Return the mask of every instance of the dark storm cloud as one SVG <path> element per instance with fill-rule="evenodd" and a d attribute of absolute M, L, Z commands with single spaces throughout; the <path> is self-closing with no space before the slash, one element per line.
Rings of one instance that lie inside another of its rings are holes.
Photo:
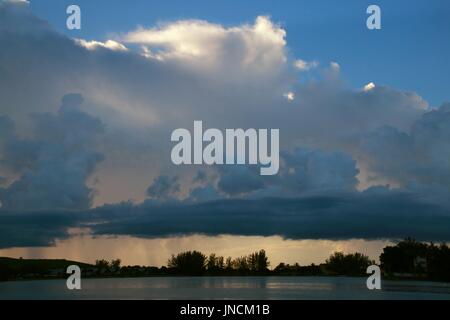
<path fill-rule="evenodd" d="M 353 238 L 376 239 L 397 239 L 410 236 L 423 240 L 450 240 L 450 211 L 446 208 L 418 199 L 417 194 L 394 192 L 384 190 L 359 193 L 349 193 L 308 196 L 296 198 L 269 198 L 253 200 L 220 200 L 201 204 L 185 205 L 150 206 L 125 204 L 115 207 L 108 206 L 94 210 L 95 214 L 104 218 L 110 216 L 110 221 L 93 226 L 94 235 L 129 235 L 141 237 L 159 237 L 199 233 L 213 235 L 223 234 L 268 236 L 277 235 L 294 239 L 346 239 Z"/>
<path fill-rule="evenodd" d="M 234 165 L 236 166 L 227 166 L 223 167 L 220 171 L 220 179 L 218 183 L 218 189 L 223 192 L 229 195 L 237 195 L 247 193 L 253 191 L 258 190 L 264 187 L 264 178 L 260 176 L 259 169 L 254 166 Z"/>
<path fill-rule="evenodd" d="M 178 203 L 174 204 L 156 204 L 145 203 L 138 205 L 127 203 L 108 205 L 87 211 L 72 212 L 60 211 L 41 211 L 25 213 L 0 211 L 0 247 L 51 245 L 56 238 L 68 238 L 66 227 L 90 227 L 94 235 L 116 236 L 121 235 L 150 238 L 197 234 L 217 235 L 222 234 L 260 236 L 270 236 L 277 235 L 291 239 L 349 239 L 353 238 L 376 239 L 400 239 L 411 235 L 420 240 L 435 241 L 450 241 L 450 209 L 430 202 L 413 193 L 395 192 L 380 188 L 366 191 L 362 193 L 339 193 L 323 195 L 312 195 L 294 198 L 268 198 L 252 200 L 238 199 L 220 200 L 195 204 Z"/>
<path fill-rule="evenodd" d="M 56 239 L 64 239 L 69 237 L 67 228 L 75 226 L 82 216 L 78 213 L 57 211 L 53 212 L 40 211 L 32 212 L 23 212 L 0 210 L 0 248 L 21 247 L 28 247 L 49 246 L 54 244 Z"/>
<path fill-rule="evenodd" d="M 57 208 L 62 209 L 88 209 L 91 205 L 94 191 L 86 185 L 87 178 L 93 173 L 95 167 L 104 157 L 96 151 L 96 140 L 103 131 L 102 123 L 79 109 L 82 99 L 81 95 L 73 94 L 64 96 L 62 104 L 57 114 L 44 113 L 31 115 L 33 127 L 33 138 L 20 138 L 11 132 L 13 128 L 11 124 L 9 129 L 0 131 L 0 140 L 4 141 L 0 155 L 1 162 L 4 167 L 9 168 L 20 177 L 6 188 L 0 188 L 0 201 L 3 209 L 10 210 L 33 210 Z"/>
<path fill-rule="evenodd" d="M 198 202 L 196 203 L 218 200 L 223 198 L 223 194 L 220 194 L 214 186 L 207 184 L 209 185 L 197 187 L 192 190 L 189 195 L 189 198 L 185 201 L 188 202 Z"/>

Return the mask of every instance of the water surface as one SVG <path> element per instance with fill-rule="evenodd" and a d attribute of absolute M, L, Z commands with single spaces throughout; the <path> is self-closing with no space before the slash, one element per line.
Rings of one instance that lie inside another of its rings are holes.
<path fill-rule="evenodd" d="M 336 277 L 151 277 L 143 278 L 82 279 L 82 290 L 67 290 L 65 280 L 47 280 L 0 282 L 0 299 L 445 299 L 450 300 L 450 284 L 445 283 L 414 281 L 382 281 L 382 290 L 368 290 L 366 286 L 366 278 Z"/>

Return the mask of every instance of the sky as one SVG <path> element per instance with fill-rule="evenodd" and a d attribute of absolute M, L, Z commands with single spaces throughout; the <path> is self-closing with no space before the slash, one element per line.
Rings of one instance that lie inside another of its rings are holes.
<path fill-rule="evenodd" d="M 194 249 L 236 257 L 265 247 L 273 264 L 283 262 L 322 263 L 334 250 L 361 251 L 376 259 L 385 245 L 406 237 L 438 242 L 450 240 L 450 92 L 450 41 L 449 3 L 445 1 L 380 1 L 382 29 L 368 30 L 366 7 L 373 2 L 297 1 L 272 2 L 196 1 L 77 1 L 81 9 L 81 30 L 66 29 L 68 1 L 0 1 L 0 256 L 68 258 L 91 262 L 98 258 L 122 258 L 124 263 L 164 265 L 171 253 Z M 192 129 L 195 120 L 201 120 L 207 128 L 277 128 L 280 132 L 280 170 L 275 176 L 261 176 L 253 165 L 174 165 L 171 161 L 171 132 L 178 128 Z"/>
<path fill-rule="evenodd" d="M 448 1 L 420 1 L 416 0 L 380 1 L 350 0 L 343 5 L 335 1 L 285 1 L 281 4 L 274 1 L 263 0 L 258 2 L 226 1 L 155 1 L 135 0 L 131 6 L 128 2 L 100 0 L 92 1 L 76 1 L 82 8 L 86 19 L 86 23 L 80 31 L 68 31 L 65 26 L 66 17 L 65 10 L 73 1 L 36 0 L 31 2 L 32 11 L 46 20 L 59 31 L 71 37 L 75 36 L 91 40 L 104 40 L 112 33 L 119 33 L 132 30 L 139 26 L 149 27 L 159 23 L 187 19 L 198 19 L 229 26 L 250 23 L 259 15 L 267 15 L 288 30 L 286 38 L 289 44 L 290 55 L 302 55 L 304 60 L 337 61 L 343 66 L 343 77 L 351 86 L 364 86 L 369 80 L 373 82 L 418 92 L 432 105 L 437 107 L 448 98 L 449 79 L 445 76 L 450 70 L 448 59 L 450 48 L 449 38 L 450 23 L 448 19 L 450 8 Z M 372 32 L 365 28 L 366 8 L 371 4 L 378 4 L 382 9 L 382 23 L 384 27 L 377 32 Z M 442 70 L 438 75 L 434 70 Z M 90 19 L 96 23 L 89 23 Z"/>

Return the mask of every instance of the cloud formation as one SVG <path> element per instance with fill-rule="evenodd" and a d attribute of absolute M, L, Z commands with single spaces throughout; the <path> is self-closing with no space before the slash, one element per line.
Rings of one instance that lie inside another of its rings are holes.
<path fill-rule="evenodd" d="M 307 61 L 300 59 L 298 59 L 294 61 L 294 67 L 301 71 L 307 71 L 313 68 L 315 68 L 319 66 L 319 62 L 315 61 Z"/>
<path fill-rule="evenodd" d="M 101 154 L 95 151 L 95 145 L 98 137 L 103 131 L 102 123 L 97 119 L 90 116 L 79 109 L 82 99 L 80 94 L 68 94 L 63 98 L 61 107 L 56 115 L 46 113 L 32 115 L 32 121 L 34 137 L 30 139 L 18 137 L 13 131 L 13 121 L 4 117 L 2 122 L 7 122 L 6 129 L 2 130 L 1 164 L 20 176 L 6 188 L 0 188 L 0 201 L 3 209 L 10 210 L 33 210 L 59 208 L 64 209 L 86 209 L 91 207 L 93 196 L 93 190 L 86 185 L 87 180 L 93 172 L 96 166 L 103 158 Z"/>
<path fill-rule="evenodd" d="M 366 160 L 372 170 L 378 174 L 391 178 L 398 182 L 401 186 L 413 188 L 420 187 L 424 188 L 439 187 L 448 193 L 450 184 L 450 103 L 445 103 L 440 108 L 426 113 L 413 124 L 409 134 L 391 126 L 384 126 L 368 134 L 363 141 L 362 147 L 365 152 Z"/>
<path fill-rule="evenodd" d="M 122 44 L 116 41 L 112 40 L 107 40 L 106 42 L 94 41 L 96 40 L 91 41 L 87 41 L 83 39 L 75 39 L 76 43 L 84 47 L 89 50 L 95 50 L 99 48 L 104 48 L 109 49 L 115 51 L 128 51 L 128 49 Z"/>
<path fill-rule="evenodd" d="M 94 235 L 114 236 L 119 235 L 127 235 L 144 238 L 156 238 L 195 234 L 217 235 L 221 234 L 267 236 L 278 235 L 288 239 L 400 239 L 413 234 L 416 239 L 427 241 L 450 241 L 448 229 L 450 222 L 450 215 L 448 209 L 437 203 L 431 203 L 414 193 L 408 192 L 393 192 L 383 188 L 376 188 L 360 193 L 343 193 L 313 194 L 292 198 L 234 199 L 223 199 L 210 202 L 192 203 L 154 203 L 150 202 L 136 205 L 129 202 L 113 205 L 107 205 L 75 214 L 62 211 L 40 211 L 23 213 L 0 211 L 0 249 L 15 246 L 43 246 L 53 244 L 55 240 L 69 237 L 68 228 L 79 227 L 89 228 Z"/>
<path fill-rule="evenodd" d="M 449 205 L 445 199 L 450 181 L 449 162 L 450 156 L 449 105 L 434 110 L 416 93 L 380 85 L 354 89 L 345 85 L 339 75 L 346 69 L 337 62 L 310 62 L 291 56 L 286 39 L 287 31 L 265 16 L 257 17 L 253 23 L 228 27 L 201 20 L 180 20 L 128 32 L 116 38 L 99 40 L 71 39 L 55 31 L 44 21 L 31 14 L 26 4 L 0 3 L 0 177 L 0 247 L 50 245 L 56 238 L 68 237 L 68 227 L 89 226 L 94 234 L 152 237 L 197 233 L 213 234 L 280 235 L 289 238 L 394 238 L 410 236 L 428 240 L 449 240 Z M 194 120 L 202 120 L 208 128 L 280 128 L 281 166 L 278 176 L 262 178 L 252 166 L 218 167 L 176 167 L 170 164 L 170 134 L 174 129 L 190 127 Z M 380 185 L 381 179 L 401 188 L 397 191 L 382 187 L 356 190 L 366 176 L 364 188 Z M 297 79 L 313 68 L 321 76 L 314 81 L 301 83 Z M 62 96 L 62 107 L 56 108 Z"/>
<path fill-rule="evenodd" d="M 153 183 L 148 187 L 147 191 L 147 195 L 152 198 L 157 199 L 168 199 L 174 197 L 176 197 L 180 190 L 180 185 L 178 182 L 178 177 L 170 177 L 166 175 L 162 175 L 157 177 Z"/>
<path fill-rule="evenodd" d="M 123 40 L 128 43 L 138 44 L 144 46 L 146 55 L 151 58 L 163 60 L 181 60 L 185 62 L 192 63 L 199 67 L 206 64 L 210 67 L 219 65 L 241 71 L 245 70 L 258 73 L 262 72 L 266 73 L 275 71 L 274 68 L 282 64 L 287 60 L 285 52 L 285 42 L 286 31 L 276 25 L 267 16 L 259 16 L 253 25 L 245 25 L 227 28 L 221 25 L 201 20 L 183 20 L 165 24 L 155 28 L 140 28 L 123 36 Z"/>
<path fill-rule="evenodd" d="M 163 206 L 153 206 L 125 204 L 114 207 L 107 206 L 95 209 L 95 213 L 103 218 L 112 217 L 109 221 L 96 225 L 93 229 L 94 234 L 103 235 L 131 235 L 139 237 L 161 237 L 199 233 L 211 235 L 223 234 L 242 235 L 258 235 L 263 236 L 278 235 L 292 239 L 349 239 L 353 238 L 376 239 L 400 239 L 412 234 L 419 240 L 450 240 L 450 234 L 447 228 L 450 222 L 450 214 L 446 208 L 420 200 L 414 193 L 392 192 L 385 190 L 369 190 L 362 193 L 330 193 L 326 195 L 311 195 L 293 198 L 269 198 L 250 200 L 225 200 L 187 205 L 175 204 Z"/>

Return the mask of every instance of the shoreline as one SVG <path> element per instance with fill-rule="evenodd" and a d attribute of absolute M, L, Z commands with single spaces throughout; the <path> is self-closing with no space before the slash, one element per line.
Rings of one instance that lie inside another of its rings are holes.
<path fill-rule="evenodd" d="M 223 277 L 230 278 L 252 278 L 265 277 L 272 278 L 276 277 L 289 278 L 360 278 L 367 278 L 366 274 L 357 276 L 353 275 L 285 275 L 281 274 L 247 275 L 233 275 L 229 274 L 227 275 L 154 275 L 132 276 L 128 275 L 120 276 L 85 276 L 81 279 L 127 279 L 150 278 L 219 278 Z M 450 286 L 450 282 L 428 279 L 421 277 L 416 278 L 388 277 L 382 277 L 381 281 L 389 281 L 398 282 L 407 281 L 428 282 L 446 284 Z M 26 278 L 16 279 L 0 280 L 0 283 L 13 282 L 39 281 L 54 280 L 66 280 L 68 277 L 43 277 L 39 278 Z"/>

